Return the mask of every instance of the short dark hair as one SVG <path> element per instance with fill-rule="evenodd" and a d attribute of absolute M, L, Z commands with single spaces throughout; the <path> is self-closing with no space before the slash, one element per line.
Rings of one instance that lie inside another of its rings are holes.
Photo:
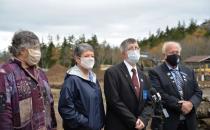
<path fill-rule="evenodd" d="M 75 61 L 76 58 L 81 56 L 83 52 L 87 51 L 91 51 L 94 52 L 94 51 L 93 47 L 89 44 L 85 43 L 81 43 L 81 44 L 76 45 L 73 52 L 73 57 L 71 65 L 72 66 L 76 64 L 76 59 Z"/>
<path fill-rule="evenodd" d="M 126 50 L 128 45 L 131 44 L 137 43 L 137 40 L 133 38 L 129 38 L 125 40 L 121 43 L 120 48 L 121 52 L 124 52 Z"/>

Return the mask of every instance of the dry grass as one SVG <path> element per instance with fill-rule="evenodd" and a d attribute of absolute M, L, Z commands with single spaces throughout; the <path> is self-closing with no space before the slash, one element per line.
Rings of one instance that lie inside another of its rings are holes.
<path fill-rule="evenodd" d="M 54 65 L 51 69 L 50 67 L 49 71 L 46 72 L 46 74 L 51 85 L 52 84 L 61 84 L 63 82 L 65 74 L 66 74 L 67 68 L 64 67 L 58 64 Z"/>
<path fill-rule="evenodd" d="M 57 130 L 63 130 L 62 125 L 62 120 L 58 112 L 58 102 L 60 93 L 59 95 L 60 91 L 60 89 L 53 89 L 51 90 L 54 98 L 54 107 L 57 121 L 58 127 L 57 125 Z"/>

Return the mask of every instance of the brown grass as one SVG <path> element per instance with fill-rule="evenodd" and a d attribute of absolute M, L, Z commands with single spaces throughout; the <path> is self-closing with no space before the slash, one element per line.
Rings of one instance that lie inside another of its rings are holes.
<path fill-rule="evenodd" d="M 58 64 L 54 65 L 51 69 L 50 67 L 49 71 L 46 72 L 46 74 L 50 83 L 53 84 L 61 84 L 63 82 L 64 78 L 65 75 L 68 68 L 65 67 Z"/>
<path fill-rule="evenodd" d="M 58 102 L 60 93 L 60 89 L 51 89 L 54 99 L 54 108 L 56 116 L 57 122 L 58 127 L 57 125 L 57 130 L 63 130 L 62 125 L 62 120 L 58 112 Z"/>

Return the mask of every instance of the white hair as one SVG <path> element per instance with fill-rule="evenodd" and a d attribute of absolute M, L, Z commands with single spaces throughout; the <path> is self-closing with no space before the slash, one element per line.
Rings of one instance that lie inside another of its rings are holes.
<path fill-rule="evenodd" d="M 168 42 L 164 42 L 162 49 L 162 53 L 165 54 L 166 53 L 166 49 L 170 46 L 173 45 L 177 46 L 177 47 L 179 50 L 180 53 L 182 49 L 180 43 L 173 41 L 166 41 Z"/>

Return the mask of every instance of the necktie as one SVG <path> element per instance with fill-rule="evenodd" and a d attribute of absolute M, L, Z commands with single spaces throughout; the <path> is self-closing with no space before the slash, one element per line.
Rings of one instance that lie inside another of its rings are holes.
<path fill-rule="evenodd" d="M 183 99 L 183 90 L 184 82 L 179 71 L 174 69 L 171 70 L 175 77 L 175 80 L 178 91 L 182 101 Z M 184 120 L 185 118 L 186 117 L 182 114 L 180 114 L 180 120 Z"/>
<path fill-rule="evenodd" d="M 182 78 L 181 75 L 178 70 L 172 70 L 173 75 L 174 73 L 175 78 L 176 79 L 174 79 L 179 93 L 182 100 L 183 98 L 183 87 L 184 83 Z"/>
<path fill-rule="evenodd" d="M 132 78 L 132 82 L 135 92 L 135 93 L 138 99 L 139 97 L 140 91 L 140 87 L 136 73 L 136 70 L 134 69 L 130 70 L 133 72 Z"/>

